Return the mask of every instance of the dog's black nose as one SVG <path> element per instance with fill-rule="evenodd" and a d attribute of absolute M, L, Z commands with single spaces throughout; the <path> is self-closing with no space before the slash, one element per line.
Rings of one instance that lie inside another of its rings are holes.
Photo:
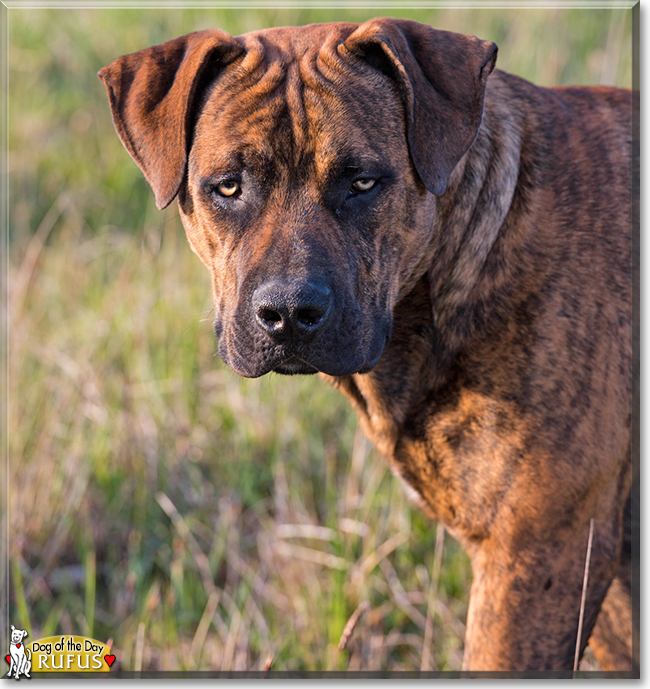
<path fill-rule="evenodd" d="M 253 312 L 259 326 L 275 339 L 279 341 L 292 338 L 296 341 L 308 341 L 327 321 L 330 314 L 333 299 L 330 288 L 325 285 L 314 282 L 295 283 L 291 282 L 270 281 L 256 289 L 252 297 Z"/>

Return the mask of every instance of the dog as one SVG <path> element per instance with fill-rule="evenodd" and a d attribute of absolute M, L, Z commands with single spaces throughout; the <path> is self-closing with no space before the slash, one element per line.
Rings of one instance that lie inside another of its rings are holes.
<path fill-rule="evenodd" d="M 409 20 L 380 18 L 360 24 L 338 23 L 256 31 L 235 38 L 220 30 L 200 31 L 120 58 L 100 70 L 119 137 L 151 186 L 160 210 L 176 199 L 191 247 L 211 273 L 219 354 L 241 376 L 318 373 L 348 396 L 365 430 L 423 511 L 446 526 L 468 551 L 473 570 L 463 664 L 467 671 L 570 671 L 589 640 L 603 670 L 632 671 L 631 540 L 631 208 L 632 92 L 610 88 L 542 88 L 494 68 L 498 49 L 494 43 L 435 29 Z M 588 546 L 590 555 L 580 637 L 581 602 Z"/>
<path fill-rule="evenodd" d="M 19 679 L 20 674 L 23 674 L 25 677 L 30 678 L 31 665 L 31 650 L 24 648 L 23 640 L 29 633 L 25 630 L 20 630 L 11 625 L 10 658 L 10 668 L 7 677 L 11 677 L 13 671 L 15 679 Z"/>

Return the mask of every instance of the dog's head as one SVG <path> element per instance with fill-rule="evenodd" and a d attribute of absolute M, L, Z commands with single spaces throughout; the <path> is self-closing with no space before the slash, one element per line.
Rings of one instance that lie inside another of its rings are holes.
<path fill-rule="evenodd" d="M 325 373 L 337 376 L 369 371 L 377 362 L 391 334 L 392 310 L 405 286 L 424 273 L 436 195 L 444 193 L 451 172 L 474 141 L 481 123 L 485 85 L 496 58 L 496 45 L 405 20 L 377 19 L 358 25 L 340 23 L 260 31 L 234 38 L 217 29 L 199 32 L 120 58 L 98 73 L 106 85 L 117 132 L 153 189 L 159 209 L 166 207 L 177 194 L 182 218 L 192 247 L 211 272 L 220 355 L 237 373 L 254 378 L 272 370 L 282 373 Z"/>
<path fill-rule="evenodd" d="M 16 644 L 21 643 L 24 638 L 28 635 L 28 632 L 25 630 L 16 629 L 12 624 L 11 626 L 11 643 Z"/>

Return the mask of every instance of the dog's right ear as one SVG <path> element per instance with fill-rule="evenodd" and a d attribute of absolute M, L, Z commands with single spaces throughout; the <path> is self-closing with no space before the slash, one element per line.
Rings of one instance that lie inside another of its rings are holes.
<path fill-rule="evenodd" d="M 121 57 L 99 71 L 98 75 L 105 85 L 109 98 L 113 121 L 124 146 L 140 168 L 155 194 L 156 204 L 159 209 L 165 208 L 177 194 L 185 174 L 191 131 L 191 113 L 201 79 L 210 70 L 218 69 L 231 62 L 244 52 L 242 46 L 226 32 L 218 30 L 208 30 L 189 34 L 168 42 Z"/>

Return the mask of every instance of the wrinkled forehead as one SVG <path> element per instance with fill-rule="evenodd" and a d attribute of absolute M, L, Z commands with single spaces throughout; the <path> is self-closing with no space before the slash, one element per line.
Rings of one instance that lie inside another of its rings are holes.
<path fill-rule="evenodd" d="M 357 29 L 359 25 L 343 22 L 331 22 L 333 23 L 313 24 L 296 27 L 279 27 L 267 28 L 237 36 L 235 40 L 243 46 L 246 51 L 257 50 L 260 44 L 269 56 L 296 57 L 300 58 L 309 53 L 330 53 L 337 52 L 339 46 Z"/>
<path fill-rule="evenodd" d="M 206 165 L 220 156 L 231 157 L 242 151 L 291 166 L 310 161 L 324 171 L 343 157 L 367 156 L 385 159 L 391 150 L 396 154 L 406 148 L 403 108 L 395 85 L 388 77 L 356 57 L 340 52 L 341 33 L 304 32 L 300 29 L 273 29 L 244 36 L 245 54 L 222 72 L 206 91 L 193 142 L 193 164 Z"/>

